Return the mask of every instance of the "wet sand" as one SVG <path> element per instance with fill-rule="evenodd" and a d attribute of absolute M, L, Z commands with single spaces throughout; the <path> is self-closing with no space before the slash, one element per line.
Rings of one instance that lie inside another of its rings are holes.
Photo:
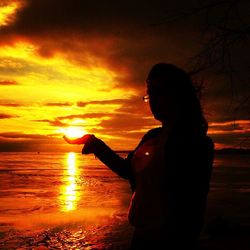
<path fill-rule="evenodd" d="M 132 227 L 127 222 L 124 215 L 115 215 L 103 223 L 96 224 L 85 226 L 87 225 L 71 224 L 61 225 L 57 227 L 52 227 L 45 230 L 38 230 L 35 232 L 33 230 L 10 230 L 5 233 L 8 234 L 4 237 L 4 241 L 0 240 L 0 249 L 38 249 L 42 250 L 43 249 L 129 249 L 129 241 L 132 235 Z"/>

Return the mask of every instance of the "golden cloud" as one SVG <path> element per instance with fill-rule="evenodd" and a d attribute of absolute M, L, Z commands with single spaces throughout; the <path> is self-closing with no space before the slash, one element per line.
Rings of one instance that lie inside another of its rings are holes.
<path fill-rule="evenodd" d="M 0 119 L 7 119 L 16 118 L 19 116 L 14 115 L 4 114 L 0 114 Z"/>
<path fill-rule="evenodd" d="M 7 1 L 3 0 L 1 4 L 0 2 L 0 27 L 3 26 L 7 26 L 14 22 L 15 18 L 15 14 L 17 11 L 22 5 L 20 1 Z"/>
<path fill-rule="evenodd" d="M 0 85 L 17 85 L 18 84 L 17 81 L 13 80 L 0 80 Z"/>

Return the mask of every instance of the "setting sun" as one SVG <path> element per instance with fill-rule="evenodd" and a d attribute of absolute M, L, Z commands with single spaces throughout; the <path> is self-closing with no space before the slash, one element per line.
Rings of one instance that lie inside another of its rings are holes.
<path fill-rule="evenodd" d="M 76 127 L 70 127 L 66 128 L 62 130 L 65 136 L 66 136 L 70 139 L 74 139 L 79 138 L 85 135 L 86 133 L 87 135 L 87 131 L 82 128 Z"/>

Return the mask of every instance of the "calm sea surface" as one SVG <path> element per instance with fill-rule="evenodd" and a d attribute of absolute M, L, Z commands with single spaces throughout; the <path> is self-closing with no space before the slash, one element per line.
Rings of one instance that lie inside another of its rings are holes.
<path fill-rule="evenodd" d="M 128 224 L 126 215 L 131 195 L 130 188 L 127 182 L 118 177 L 92 155 L 83 155 L 76 153 L 21 153 L 0 153 L 0 249 L 124 249 L 128 245 L 132 230 Z M 218 155 L 215 160 L 210 192 L 209 195 L 207 217 L 222 215 L 238 221 L 249 222 L 250 200 L 250 155 Z"/>

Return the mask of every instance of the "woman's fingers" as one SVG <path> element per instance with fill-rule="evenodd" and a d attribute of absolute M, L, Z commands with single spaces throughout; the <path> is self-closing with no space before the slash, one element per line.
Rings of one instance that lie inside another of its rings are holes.
<path fill-rule="evenodd" d="M 83 136 L 83 137 L 75 139 L 71 139 L 66 136 L 63 136 L 64 140 L 70 144 L 85 144 L 87 141 L 92 135 L 91 134 L 87 134 Z"/>
<path fill-rule="evenodd" d="M 72 139 L 69 138 L 65 136 L 64 137 L 63 136 L 64 140 L 70 144 L 82 144 L 82 138 Z"/>

